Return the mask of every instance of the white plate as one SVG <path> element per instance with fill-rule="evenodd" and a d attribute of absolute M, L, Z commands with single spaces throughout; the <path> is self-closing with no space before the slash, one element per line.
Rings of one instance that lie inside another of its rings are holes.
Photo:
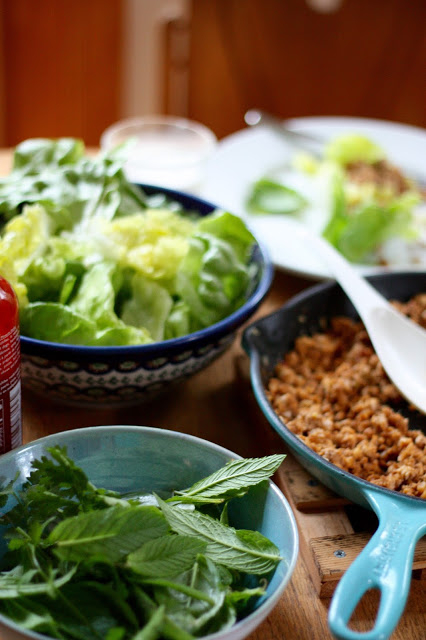
<path fill-rule="evenodd" d="M 296 151 L 277 135 L 263 127 L 241 130 L 221 140 L 209 164 L 200 196 L 243 217 L 256 236 L 268 249 L 275 266 L 302 276 L 315 279 L 329 277 L 327 270 L 321 262 L 297 241 L 293 233 L 294 225 L 299 223 L 289 216 L 249 215 L 244 204 L 247 193 L 253 182 L 280 166 L 285 166 Z M 389 160 L 409 173 L 426 175 L 426 130 L 402 124 L 362 118 L 330 117 L 311 117 L 288 120 L 286 124 L 292 129 L 317 136 L 326 140 L 342 133 L 359 132 L 372 139 L 384 149 Z M 358 269 L 364 273 L 389 271 L 388 267 L 369 267 L 360 265 Z M 397 269 L 404 269 L 407 265 L 398 265 Z"/>

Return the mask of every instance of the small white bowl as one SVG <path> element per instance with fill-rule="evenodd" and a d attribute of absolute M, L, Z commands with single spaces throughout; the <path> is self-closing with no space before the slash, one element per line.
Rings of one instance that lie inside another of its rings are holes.
<path fill-rule="evenodd" d="M 125 160 L 124 171 L 130 181 L 155 185 L 197 193 L 201 185 L 206 164 L 217 143 L 217 138 L 211 130 L 202 124 L 187 119 L 171 116 L 153 115 L 126 119 L 113 124 L 104 131 L 100 140 L 101 149 L 107 151 L 125 143 L 122 152 Z"/>

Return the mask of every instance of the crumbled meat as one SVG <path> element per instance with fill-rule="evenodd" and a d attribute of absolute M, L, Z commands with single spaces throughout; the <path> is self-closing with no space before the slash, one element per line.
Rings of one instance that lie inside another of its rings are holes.
<path fill-rule="evenodd" d="M 396 410 L 404 403 L 400 393 L 387 377 L 362 324 L 345 317 L 336 317 L 331 320 L 330 328 L 323 333 L 297 338 L 294 348 L 275 368 L 274 376 L 268 381 L 267 394 L 273 408 L 289 429 L 313 450 L 339 467 L 374 484 L 414 496 L 426 499 L 426 436 L 421 430 L 410 430 L 408 420 Z M 413 298 L 407 303 L 395 303 L 398 308 L 426 329 L 426 292 Z"/>
<path fill-rule="evenodd" d="M 369 183 L 373 183 L 380 187 L 389 188 L 393 193 L 400 194 L 409 189 L 409 183 L 399 169 L 385 161 L 380 161 L 373 164 L 358 161 L 349 164 L 345 167 L 347 176 L 350 181 L 358 184 Z"/>

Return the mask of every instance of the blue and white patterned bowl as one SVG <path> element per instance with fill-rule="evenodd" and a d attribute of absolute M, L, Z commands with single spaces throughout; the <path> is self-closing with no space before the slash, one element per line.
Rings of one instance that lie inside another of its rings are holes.
<path fill-rule="evenodd" d="M 52 400 L 65 404 L 97 408 L 128 406 L 142 402 L 175 382 L 185 379 L 204 368 L 225 351 L 233 342 L 236 330 L 252 316 L 269 290 L 273 274 L 272 264 L 264 248 L 256 243 L 251 259 L 258 267 L 255 281 L 245 304 L 225 319 L 207 328 L 179 338 L 146 345 L 121 347 L 94 347 L 67 345 L 38 340 L 21 336 L 22 382 L 24 386 Z M 147 194 L 164 194 L 187 209 L 205 216 L 217 207 L 194 196 L 164 188 L 141 185 Z"/>

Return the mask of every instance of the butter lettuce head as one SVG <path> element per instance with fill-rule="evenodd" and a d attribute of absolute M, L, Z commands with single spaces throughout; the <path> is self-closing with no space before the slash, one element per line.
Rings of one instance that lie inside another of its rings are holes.
<path fill-rule="evenodd" d="M 241 219 L 226 212 L 218 212 L 200 218 L 163 198 L 150 198 L 125 178 L 119 156 L 104 154 L 91 158 L 85 155 L 83 142 L 69 138 L 56 140 L 32 139 L 16 147 L 11 175 L 0 179 L 0 271 L 14 286 L 20 301 L 21 334 L 50 342 L 93 346 L 146 344 L 182 336 L 215 323 L 234 311 L 244 302 L 256 275 L 249 264 L 254 238 Z"/>
<path fill-rule="evenodd" d="M 125 268 L 131 268 L 145 277 L 160 280 L 171 281 L 175 276 L 183 258 L 188 250 L 188 239 L 195 227 L 193 222 L 172 211 L 161 209 L 157 210 L 153 209 L 143 213 L 117 218 L 111 221 L 101 221 L 96 230 L 100 236 L 104 237 L 117 257 L 118 263 Z"/>

